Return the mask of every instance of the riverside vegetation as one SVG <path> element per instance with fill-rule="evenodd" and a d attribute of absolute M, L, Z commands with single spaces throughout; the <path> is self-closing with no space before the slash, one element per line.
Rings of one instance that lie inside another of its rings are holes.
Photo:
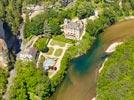
<path fill-rule="evenodd" d="M 97 100 L 129 100 L 133 100 L 134 98 L 133 94 L 134 94 L 134 76 L 133 72 L 134 68 L 134 46 L 133 48 L 134 43 L 133 38 L 131 39 L 125 42 L 125 43 L 121 45 L 117 48 L 116 52 L 113 53 L 110 57 L 106 63 L 104 68 L 100 74 L 97 84 Z"/>
<path fill-rule="evenodd" d="M 22 15 L 22 8 L 25 7 L 30 4 L 41 4 L 43 3 L 46 8 L 45 10 L 45 14 L 42 13 L 36 16 L 30 21 L 27 15 L 25 24 L 24 33 L 24 37 L 27 38 L 34 35 L 45 34 L 50 34 L 55 40 L 58 36 L 58 41 L 63 40 L 63 38 L 60 25 L 63 24 L 63 20 L 66 18 L 70 18 L 71 19 L 75 17 L 79 17 L 79 19 L 82 19 L 90 17 L 88 16 L 95 14 L 93 13 L 96 7 L 101 10 L 100 17 L 94 21 L 88 20 L 86 28 L 86 33 L 82 40 L 77 43 L 80 45 L 75 45 L 75 44 L 71 47 L 69 49 L 65 54 L 63 60 L 62 58 L 61 66 L 60 70 L 57 73 L 52 79 L 50 79 L 42 72 L 44 71 L 40 69 L 36 70 L 35 65 L 33 62 L 22 62 L 20 61 L 16 62 L 15 67 L 17 71 L 17 75 L 14 81 L 14 85 L 11 87 L 10 92 L 10 96 L 11 100 L 16 99 L 20 99 L 26 100 L 30 98 L 31 98 L 31 93 L 34 93 L 37 97 L 38 95 L 41 99 L 45 99 L 47 98 L 55 91 L 56 87 L 60 84 L 64 77 L 67 69 L 69 65 L 70 60 L 78 55 L 80 55 L 86 52 L 92 45 L 94 41 L 97 34 L 101 33 L 104 29 L 113 24 L 117 21 L 123 17 L 127 16 L 132 15 L 134 14 L 133 10 L 134 4 L 132 1 L 133 0 L 123 1 L 122 9 L 118 4 L 119 4 L 119 0 L 115 0 L 115 2 L 109 3 L 105 2 L 102 0 L 83 0 L 77 0 L 76 4 L 73 6 L 69 8 L 65 9 L 64 7 L 52 8 L 47 9 L 47 4 L 50 5 L 54 4 L 59 0 L 54 1 L 46 0 L 9 0 L 5 1 L 4 0 L 0 1 L 0 18 L 4 21 L 8 23 L 11 28 L 13 33 L 18 36 L 19 27 L 22 22 L 21 13 Z M 7 74 L 3 74 L 5 75 L 1 75 L 1 77 L 4 81 L 1 87 L 2 88 L 2 92 L 0 95 L 1 98 L 2 96 L 3 91 L 4 93 L 7 76 Z M 78 41 L 74 41 L 66 40 L 63 42 L 70 42 L 75 43 Z M 84 48 L 79 48 L 79 46 L 81 46 Z M 35 74 L 35 77 L 31 76 Z M 38 88 L 41 87 L 43 88 Z"/>

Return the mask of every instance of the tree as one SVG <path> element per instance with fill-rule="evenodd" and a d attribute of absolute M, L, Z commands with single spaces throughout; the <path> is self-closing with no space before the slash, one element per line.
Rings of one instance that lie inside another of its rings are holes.
<path fill-rule="evenodd" d="M 51 18 L 53 19 L 49 20 L 49 24 L 51 31 L 52 34 L 60 34 L 61 32 L 61 30 L 59 20 L 58 18 Z"/>
<path fill-rule="evenodd" d="M 43 70 L 39 69 L 36 69 L 36 67 L 34 63 L 32 62 L 27 62 L 19 61 L 16 63 L 16 67 L 17 75 L 15 79 L 14 78 L 14 83 L 12 87 L 10 89 L 10 99 L 20 100 L 21 97 L 21 100 L 29 100 L 26 98 L 29 98 L 30 94 L 30 93 L 34 93 L 34 94 L 42 99 L 45 99 L 49 94 L 50 90 L 49 85 L 50 87 L 50 83 L 48 77 L 44 74 Z"/>
<path fill-rule="evenodd" d="M 18 30 L 19 26 L 21 22 L 21 18 L 19 10 L 17 9 L 15 5 L 17 3 L 13 0 L 9 1 L 9 2 L 6 8 L 6 20 L 12 28 L 13 33 L 16 33 Z"/>
<path fill-rule="evenodd" d="M 95 36 L 103 31 L 103 30 L 107 25 L 108 22 L 106 21 L 105 17 L 101 17 L 97 19 L 93 21 L 94 20 L 88 20 L 86 27 L 86 32 L 90 34 L 91 36 Z"/>
<path fill-rule="evenodd" d="M 113 9 L 109 7 L 110 8 L 105 8 L 103 12 L 103 17 L 104 15 L 105 19 L 107 19 L 108 24 L 110 25 L 114 24 L 117 20 L 117 18 L 115 14 L 116 14 L 114 10 Z"/>
<path fill-rule="evenodd" d="M 0 18 L 4 17 L 5 13 L 4 5 L 3 1 L 0 1 Z"/>
<path fill-rule="evenodd" d="M 44 34 L 49 35 L 50 35 L 51 31 L 50 27 L 47 21 L 45 21 L 44 24 L 43 31 L 44 29 Z"/>
<path fill-rule="evenodd" d="M 44 16 L 45 15 L 41 14 L 36 16 L 30 21 L 27 21 L 25 25 L 24 34 L 25 32 L 24 36 L 25 34 L 25 38 L 29 37 L 29 36 L 42 34 L 44 31 L 44 20 L 45 22 Z"/>
<path fill-rule="evenodd" d="M 133 0 L 129 0 L 129 2 L 131 6 L 132 10 L 134 10 L 134 4 Z"/>
<path fill-rule="evenodd" d="M 7 82 L 8 73 L 8 69 L 4 68 L 5 69 L 0 68 L 0 99 L 2 100 L 2 97 L 5 91 L 6 86 Z"/>
<path fill-rule="evenodd" d="M 19 12 L 20 14 L 22 10 L 22 5 L 23 7 L 22 2 L 24 0 L 16 0 L 16 3 L 15 4 L 16 8 Z"/>
<path fill-rule="evenodd" d="M 133 72 L 134 68 L 134 49 L 133 45 L 134 43 L 133 38 L 127 41 L 123 44 L 117 48 L 116 52 L 113 53 L 105 64 L 105 65 L 99 76 L 97 83 L 97 100 L 129 100 L 133 100 L 134 98 L 133 94 L 134 94 L 134 76 Z"/>
<path fill-rule="evenodd" d="M 77 9 L 77 15 L 80 19 L 88 17 L 94 14 L 94 7 L 90 2 L 84 1 L 85 2 L 81 2 Z"/>

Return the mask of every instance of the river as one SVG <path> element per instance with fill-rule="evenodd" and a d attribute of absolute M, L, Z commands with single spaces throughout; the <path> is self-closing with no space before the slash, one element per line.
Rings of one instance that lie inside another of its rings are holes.
<path fill-rule="evenodd" d="M 105 50 L 107 49 L 109 45 L 115 42 L 124 40 L 125 39 L 134 36 L 134 20 L 128 20 L 120 22 L 119 22 L 114 25 L 113 25 L 108 28 L 102 33 L 99 35 L 98 36 L 91 50 L 89 50 L 86 54 L 81 56 L 77 58 L 72 60 L 71 65 L 68 70 L 68 72 L 64 80 L 61 84 L 56 90 L 56 91 L 52 96 L 50 99 L 51 100 L 91 100 L 96 94 L 96 82 L 98 74 L 98 70 L 102 63 L 103 63 L 104 59 Z"/>

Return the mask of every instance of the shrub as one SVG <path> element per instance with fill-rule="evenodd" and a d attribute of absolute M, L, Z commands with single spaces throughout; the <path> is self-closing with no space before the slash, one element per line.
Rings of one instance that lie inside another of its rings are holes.
<path fill-rule="evenodd" d="M 0 99 L 2 100 L 2 97 L 5 91 L 7 82 L 8 70 L 9 69 L 3 68 L 5 69 L 1 68 L 0 69 Z"/>
<path fill-rule="evenodd" d="M 30 21 L 28 21 L 25 23 L 24 34 L 25 38 L 29 37 L 33 35 L 38 35 L 43 33 L 44 31 L 43 27 L 44 29 L 44 20 L 45 22 L 44 15 L 42 14 L 40 14 L 36 16 Z"/>
<path fill-rule="evenodd" d="M 48 40 L 45 36 L 44 38 L 40 38 L 35 42 L 34 47 L 35 47 L 40 51 L 44 51 L 45 47 L 46 48 Z"/>

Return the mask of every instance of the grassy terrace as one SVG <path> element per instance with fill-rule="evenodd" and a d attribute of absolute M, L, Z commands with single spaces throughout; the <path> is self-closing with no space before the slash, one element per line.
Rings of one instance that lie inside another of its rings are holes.
<path fill-rule="evenodd" d="M 49 49 L 47 53 L 48 55 L 52 55 L 52 54 L 54 50 L 54 48 L 50 47 L 49 48 Z"/>
<path fill-rule="evenodd" d="M 44 60 L 45 62 L 45 57 L 43 56 L 41 56 L 39 62 L 39 67 L 42 67 L 43 65 Z"/>
<path fill-rule="evenodd" d="M 64 44 L 66 43 L 55 40 L 52 40 L 50 44 L 53 46 L 54 45 L 61 46 L 59 47 L 64 47 L 66 45 Z"/>
<path fill-rule="evenodd" d="M 35 42 L 34 47 L 35 47 L 40 51 L 45 50 L 43 49 L 47 46 L 48 40 L 49 39 L 45 37 L 41 37 L 43 38 L 40 38 Z"/>
<path fill-rule="evenodd" d="M 67 39 L 63 36 L 65 35 L 56 35 L 58 36 L 53 36 L 53 40 L 61 42 L 70 43 L 71 44 L 76 42 L 76 40 L 73 40 Z"/>
<path fill-rule="evenodd" d="M 63 50 L 61 49 L 57 49 L 54 54 L 54 55 L 58 57 L 59 56 L 62 54 Z"/>

